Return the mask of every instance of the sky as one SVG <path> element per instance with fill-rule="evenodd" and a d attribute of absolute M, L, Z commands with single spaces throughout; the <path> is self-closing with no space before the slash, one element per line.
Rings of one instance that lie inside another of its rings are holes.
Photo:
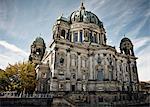
<path fill-rule="evenodd" d="M 41 36 L 45 41 L 47 48 L 52 40 L 52 28 L 57 18 L 63 14 L 64 17 L 69 17 L 73 11 L 77 10 L 80 6 L 81 0 L 0 0 L 0 68 L 4 69 L 9 64 L 13 64 L 17 62 L 27 61 L 30 53 L 30 46 L 35 39 L 37 37 Z M 138 72 L 140 81 L 150 81 L 150 0 L 82 0 L 84 4 L 87 11 L 90 11 L 97 15 L 102 22 L 106 31 L 107 39 L 107 44 L 112 45 L 110 46 L 115 46 L 119 53 L 119 48 L 120 40 L 125 36 L 129 38 L 133 43 L 134 46 L 135 56 L 139 58 L 137 60 Z"/>

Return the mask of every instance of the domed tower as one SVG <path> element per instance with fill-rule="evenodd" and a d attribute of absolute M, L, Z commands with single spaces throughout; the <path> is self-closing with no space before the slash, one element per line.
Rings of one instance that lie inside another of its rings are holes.
<path fill-rule="evenodd" d="M 103 26 L 103 24 L 95 14 L 89 11 L 86 11 L 84 6 L 82 2 L 80 8 L 72 13 L 71 14 L 68 19 L 62 16 L 57 18 L 57 20 L 54 26 L 53 27 L 53 38 L 56 39 L 63 39 L 67 40 L 71 42 L 78 43 L 88 42 L 93 43 L 98 45 L 98 44 L 102 45 L 106 45 L 106 34 L 105 30 Z"/>
<path fill-rule="evenodd" d="M 138 85 L 139 81 L 138 77 L 137 66 L 136 59 L 137 59 L 134 54 L 133 45 L 130 39 L 126 37 L 125 37 L 121 40 L 120 45 L 120 50 L 122 54 L 128 55 L 127 60 L 126 58 L 127 62 L 127 66 L 126 70 L 128 71 L 129 87 L 127 86 L 129 89 L 129 91 L 138 91 L 139 89 Z"/>
<path fill-rule="evenodd" d="M 30 61 L 36 64 L 36 65 L 40 63 L 44 55 L 46 47 L 44 42 L 43 38 L 39 37 L 37 37 L 35 41 L 32 43 L 31 48 L 31 52 L 29 57 L 29 61 Z"/>
<path fill-rule="evenodd" d="M 128 55 L 134 56 L 133 45 L 130 39 L 125 37 L 121 40 L 120 45 L 120 49 L 121 53 Z"/>

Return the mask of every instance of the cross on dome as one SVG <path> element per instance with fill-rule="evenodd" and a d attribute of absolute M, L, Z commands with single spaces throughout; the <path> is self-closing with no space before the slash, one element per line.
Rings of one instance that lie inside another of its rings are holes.
<path fill-rule="evenodd" d="M 81 2 L 80 10 L 85 10 L 85 8 L 83 2 Z"/>

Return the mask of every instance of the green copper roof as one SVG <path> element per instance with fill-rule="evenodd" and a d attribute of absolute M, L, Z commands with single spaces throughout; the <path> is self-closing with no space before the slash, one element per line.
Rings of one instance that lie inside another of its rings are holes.
<path fill-rule="evenodd" d="M 45 46 L 45 44 L 43 38 L 39 37 L 37 37 L 33 43 L 33 44 L 37 44 L 37 43 Z"/>
<path fill-rule="evenodd" d="M 103 24 L 102 23 L 97 16 L 93 13 L 89 11 L 85 11 L 85 6 L 84 8 L 83 4 L 82 2 L 80 9 L 76 11 L 73 12 L 70 16 L 70 23 L 83 22 L 88 23 L 92 23 L 98 25 L 99 27 L 103 27 Z"/>

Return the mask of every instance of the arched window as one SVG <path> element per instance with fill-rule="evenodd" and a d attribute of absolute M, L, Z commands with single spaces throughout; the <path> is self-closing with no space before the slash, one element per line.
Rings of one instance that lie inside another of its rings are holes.
<path fill-rule="evenodd" d="M 82 31 L 80 31 L 80 42 L 82 42 L 83 41 L 82 36 Z"/>
<path fill-rule="evenodd" d="M 70 35 L 68 31 L 66 39 L 70 41 Z"/>
<path fill-rule="evenodd" d="M 78 42 L 78 33 L 76 31 L 74 34 L 74 42 Z"/>
<path fill-rule="evenodd" d="M 39 47 L 37 50 L 36 48 L 36 53 L 37 55 L 41 54 L 41 49 Z"/>
<path fill-rule="evenodd" d="M 99 69 L 97 75 L 97 80 L 98 80 L 102 81 L 104 78 L 103 69 Z"/>
<path fill-rule="evenodd" d="M 92 32 L 89 33 L 90 37 L 90 42 L 93 42 L 93 39 Z"/>
<path fill-rule="evenodd" d="M 93 37 L 93 42 L 96 43 L 97 43 L 97 35 L 95 33 Z"/>
<path fill-rule="evenodd" d="M 65 30 L 61 30 L 61 35 L 64 39 L 65 37 Z"/>
<path fill-rule="evenodd" d="M 76 77 L 74 73 L 73 75 L 73 79 L 77 78 Z"/>

